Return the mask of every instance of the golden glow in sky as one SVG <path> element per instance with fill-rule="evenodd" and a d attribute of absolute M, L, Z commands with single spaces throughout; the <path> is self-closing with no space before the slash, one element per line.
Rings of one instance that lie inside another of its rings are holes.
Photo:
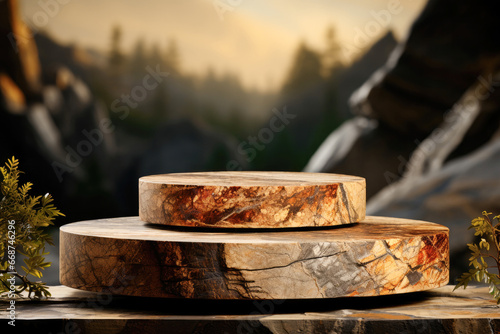
<path fill-rule="evenodd" d="M 169 40 L 175 38 L 179 47 L 182 70 L 188 73 L 205 73 L 210 66 L 218 73 L 232 72 L 238 74 L 245 86 L 263 89 L 275 89 L 280 86 L 291 63 L 293 53 L 301 40 L 319 51 L 325 47 L 325 29 L 331 25 L 335 27 L 345 64 L 362 53 L 355 50 L 367 47 L 389 29 L 393 30 L 398 38 L 403 37 L 414 19 L 425 4 L 426 0 L 314 0 L 310 1 L 296 0 L 147 0 L 143 1 L 121 0 L 51 0 L 31 1 L 21 0 L 22 15 L 33 25 L 41 27 L 62 43 L 71 43 L 104 51 L 109 50 L 111 30 L 114 25 L 121 25 L 123 33 L 123 50 L 129 53 L 138 38 L 144 38 L 148 44 L 156 43 L 164 48 Z"/>

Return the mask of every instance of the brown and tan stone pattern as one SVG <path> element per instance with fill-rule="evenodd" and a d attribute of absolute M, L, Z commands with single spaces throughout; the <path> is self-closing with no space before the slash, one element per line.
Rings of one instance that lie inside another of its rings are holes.
<path fill-rule="evenodd" d="M 267 228 L 313 226 L 328 226 L 353 223 L 361 220 L 365 217 L 366 199 L 366 187 L 364 178 L 343 175 L 311 173 L 260 172 L 206 172 L 202 173 L 183 173 L 149 176 L 139 178 L 139 214 L 141 219 L 150 223 L 169 225 L 223 228 Z"/>
<path fill-rule="evenodd" d="M 129 217 L 73 223 L 62 227 L 60 239 L 60 278 L 62 285 L 92 291 L 110 291 L 118 294 L 151 297 L 172 297 L 202 299 L 283 299 L 328 298 L 352 296 L 376 296 L 425 290 L 445 285 L 448 281 L 449 271 L 448 229 L 440 225 L 419 221 L 379 217 L 367 217 L 363 222 L 340 228 L 285 231 L 287 230 L 239 233 L 222 230 L 218 232 L 195 232 L 191 229 L 169 229 L 161 226 L 146 224 L 136 217 Z"/>

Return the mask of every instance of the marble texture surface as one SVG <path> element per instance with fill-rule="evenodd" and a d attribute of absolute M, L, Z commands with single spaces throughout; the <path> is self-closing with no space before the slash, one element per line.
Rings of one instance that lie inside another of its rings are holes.
<path fill-rule="evenodd" d="M 447 284 L 449 272 L 448 229 L 440 225 L 421 221 L 379 217 L 368 217 L 362 222 L 341 228 L 277 230 L 250 231 L 242 234 L 240 230 L 211 230 L 202 232 L 192 228 L 171 228 L 145 223 L 136 217 L 128 217 L 80 222 L 62 226 L 60 234 L 60 278 L 62 285 L 92 291 L 111 291 L 127 282 L 118 294 L 151 297 L 210 299 L 289 299 L 328 298 L 351 296 L 374 296 L 426 290 Z"/>
<path fill-rule="evenodd" d="M 328 226 L 353 223 L 361 220 L 365 217 L 366 201 L 366 186 L 364 178 L 343 175 L 311 173 L 271 172 L 205 172 L 201 173 L 182 173 L 147 176 L 139 179 L 139 215 L 142 220 L 150 223 L 183 226 L 192 226 L 212 228 L 266 228 L 316 226 Z"/>

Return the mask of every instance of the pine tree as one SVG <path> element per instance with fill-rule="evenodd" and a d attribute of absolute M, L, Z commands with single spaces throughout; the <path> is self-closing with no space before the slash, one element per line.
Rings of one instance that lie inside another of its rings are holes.
<path fill-rule="evenodd" d="M 53 200 L 49 193 L 43 196 L 33 196 L 29 194 L 33 184 L 28 182 L 20 186 L 19 179 L 21 172 L 18 168 L 20 162 L 13 157 L 0 169 L 0 295 L 7 294 L 10 298 L 27 290 L 29 298 L 43 298 L 51 295 L 46 284 L 41 281 L 32 281 L 31 276 L 42 279 L 42 270 L 49 267 L 51 263 L 45 261 L 45 256 L 49 254 L 45 250 L 46 244 L 54 245 L 51 237 L 46 233 L 45 228 L 53 224 L 54 219 L 59 216 L 65 216 L 52 204 Z M 17 256 L 24 255 L 23 264 Z"/>
<path fill-rule="evenodd" d="M 337 34 L 335 28 L 331 26 L 327 28 L 325 36 L 325 41 L 326 45 L 325 49 L 323 53 L 323 66 L 325 75 L 330 75 L 332 71 L 341 66 L 342 66 L 342 62 L 340 57 L 340 53 L 341 49 L 337 39 Z"/>
<path fill-rule="evenodd" d="M 180 69 L 180 65 L 179 54 L 177 43 L 175 39 L 170 39 L 170 40 L 167 47 L 166 56 L 165 58 L 168 71 L 173 73 L 177 73 Z"/>
<path fill-rule="evenodd" d="M 135 43 L 130 62 L 131 72 L 136 76 L 141 77 L 144 75 L 146 66 L 148 65 L 148 58 L 144 38 L 140 37 Z"/>
<path fill-rule="evenodd" d="M 122 32 L 120 25 L 115 25 L 112 30 L 111 37 L 111 47 L 109 57 L 109 65 L 112 71 L 116 73 L 120 71 L 124 61 L 124 56 L 121 50 L 121 46 Z"/>
<path fill-rule="evenodd" d="M 322 64 L 320 56 L 317 52 L 308 47 L 303 41 L 299 46 L 295 54 L 293 63 L 283 86 L 283 91 L 286 95 L 291 94 L 295 94 L 312 85 L 322 81 Z"/>

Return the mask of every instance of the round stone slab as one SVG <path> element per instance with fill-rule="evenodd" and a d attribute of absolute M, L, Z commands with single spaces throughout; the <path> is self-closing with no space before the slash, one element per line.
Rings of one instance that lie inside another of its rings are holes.
<path fill-rule="evenodd" d="M 253 172 L 204 172 L 202 173 L 182 173 L 147 176 L 139 179 L 139 216 L 144 221 L 156 224 L 213 228 L 269 228 L 315 226 L 330 226 L 357 222 L 365 218 L 366 198 L 366 186 L 364 178 L 352 176 L 321 173 Z"/>
<path fill-rule="evenodd" d="M 60 228 L 60 282 L 68 287 L 92 291 L 147 297 L 210 299 L 291 299 L 386 295 L 425 290 L 446 285 L 449 277 L 449 249 L 448 228 L 428 222 L 368 216 L 363 222 L 340 228 L 289 230 L 285 229 L 243 233 L 218 230 L 211 232 L 199 232 L 184 228 L 169 228 L 145 223 L 137 217 L 129 217 L 79 222 L 66 225 Z"/>

